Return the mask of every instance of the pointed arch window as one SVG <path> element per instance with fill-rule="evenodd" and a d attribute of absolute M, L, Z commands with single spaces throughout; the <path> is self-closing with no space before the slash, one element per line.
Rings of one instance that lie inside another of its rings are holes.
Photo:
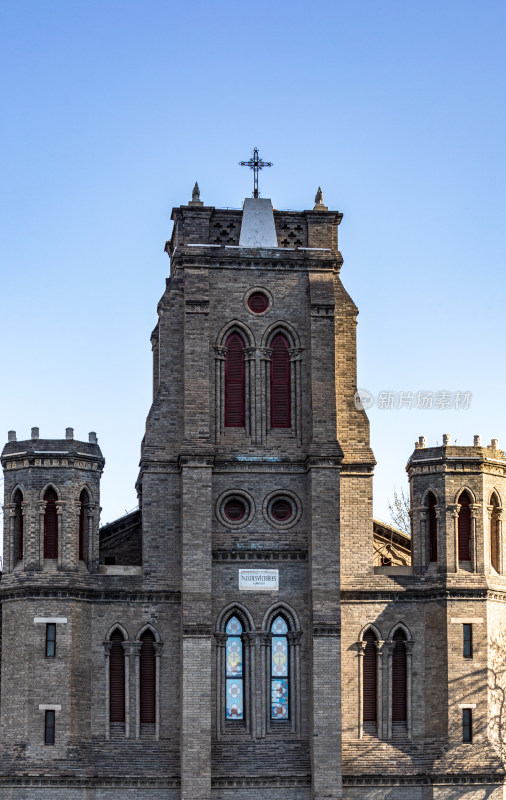
<path fill-rule="evenodd" d="M 363 719 L 364 723 L 377 723 L 377 649 L 376 644 L 377 640 L 373 631 L 370 629 L 363 635 L 363 640 L 365 644 L 363 659 Z"/>
<path fill-rule="evenodd" d="M 24 535 L 23 526 L 23 510 L 22 512 L 23 495 L 20 489 L 15 492 L 14 499 L 15 510 L 14 513 L 14 558 L 15 562 L 23 560 Z"/>
<path fill-rule="evenodd" d="M 56 503 L 57 499 L 57 495 L 54 489 L 50 488 L 44 493 L 44 500 L 46 504 L 44 516 L 44 559 L 56 559 L 58 556 L 58 517 Z"/>
<path fill-rule="evenodd" d="M 79 561 L 86 561 L 86 555 L 88 542 L 87 529 L 87 507 L 89 504 L 89 496 L 86 490 L 84 488 L 81 492 L 79 500 L 80 505 L 79 512 Z"/>
<path fill-rule="evenodd" d="M 271 424 L 271 428 L 291 428 L 291 386 L 289 344 L 285 336 L 280 333 L 273 337 L 270 346 L 272 350 L 270 378 L 270 385 Z"/>
<path fill-rule="evenodd" d="M 244 666 L 242 637 L 243 629 L 240 621 L 237 616 L 232 616 L 226 625 L 225 632 L 227 634 L 226 643 L 225 672 L 226 700 L 225 719 L 230 720 L 244 720 Z"/>
<path fill-rule="evenodd" d="M 459 561 L 471 561 L 471 555 L 470 549 L 471 541 L 471 498 L 466 490 L 460 496 L 458 502 L 460 506 L 458 517 L 458 557 Z"/>
<path fill-rule="evenodd" d="M 438 558 L 437 535 L 436 499 L 434 495 L 431 491 L 427 498 L 428 516 L 429 538 L 429 561 L 432 563 L 437 562 Z"/>
<path fill-rule="evenodd" d="M 406 646 L 406 636 L 402 630 L 397 630 L 393 637 L 392 672 L 392 723 L 407 723 L 407 669 Z"/>
<path fill-rule="evenodd" d="M 491 565 L 497 573 L 500 573 L 500 533 L 499 510 L 499 502 L 496 494 L 494 493 L 491 499 L 490 532 L 490 553 Z"/>
<path fill-rule="evenodd" d="M 289 667 L 288 624 L 282 616 L 278 616 L 272 621 L 271 629 L 271 720 L 289 720 Z"/>
<path fill-rule="evenodd" d="M 225 427 L 245 427 L 245 382 L 244 341 L 238 333 L 234 332 L 227 337 L 225 344 L 227 349 L 225 361 Z"/>
<path fill-rule="evenodd" d="M 123 645 L 124 637 L 120 630 L 117 627 L 110 636 L 110 640 L 112 644 L 109 657 L 109 711 L 111 723 L 125 723 L 125 658 Z"/>
<path fill-rule="evenodd" d="M 150 724 L 156 722 L 156 675 L 155 636 L 151 630 L 147 630 L 141 635 L 140 668 L 140 720 L 141 724 Z"/>

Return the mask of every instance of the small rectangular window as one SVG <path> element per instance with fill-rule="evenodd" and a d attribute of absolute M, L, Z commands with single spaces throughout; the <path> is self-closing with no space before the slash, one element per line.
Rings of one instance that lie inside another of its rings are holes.
<path fill-rule="evenodd" d="M 472 628 L 472 624 L 463 624 L 463 658 L 473 659 L 473 649 Z"/>
<path fill-rule="evenodd" d="M 55 745 L 55 710 L 45 710 L 45 745 Z"/>
<path fill-rule="evenodd" d="M 114 556 L 105 556 L 104 560 L 104 564 L 107 565 L 116 565 L 116 557 Z"/>
<path fill-rule="evenodd" d="M 56 623 L 47 623 L 46 626 L 46 642 L 45 653 L 46 657 L 51 658 L 55 658 L 56 648 Z"/>
<path fill-rule="evenodd" d="M 463 742 L 470 743 L 472 742 L 472 709 L 466 708 L 462 710 L 462 720 L 463 738 Z"/>

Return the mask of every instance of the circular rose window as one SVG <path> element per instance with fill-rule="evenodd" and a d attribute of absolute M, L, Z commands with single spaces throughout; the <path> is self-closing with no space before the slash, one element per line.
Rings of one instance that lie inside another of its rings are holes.
<path fill-rule="evenodd" d="M 274 519 L 280 522 L 287 522 L 291 518 L 293 514 L 293 510 L 292 505 L 288 500 L 283 498 L 284 499 L 278 499 L 273 502 L 270 508 L 270 511 Z"/>
<path fill-rule="evenodd" d="M 262 313 L 267 310 L 269 303 L 268 297 L 264 293 L 256 291 L 251 294 L 248 299 L 248 306 L 250 310 L 254 313 L 258 314 Z"/>
<path fill-rule="evenodd" d="M 227 519 L 233 522 L 239 522 L 244 519 L 246 512 L 246 507 L 245 503 L 242 499 L 234 497 L 227 500 L 223 507 L 223 512 Z"/>

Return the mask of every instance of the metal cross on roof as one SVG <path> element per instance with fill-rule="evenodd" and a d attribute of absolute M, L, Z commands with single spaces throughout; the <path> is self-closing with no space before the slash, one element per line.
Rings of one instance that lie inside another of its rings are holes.
<path fill-rule="evenodd" d="M 273 166 L 273 162 L 264 162 L 259 156 L 258 148 L 254 147 L 252 154 L 252 158 L 248 161 L 240 161 L 238 165 L 250 167 L 254 173 L 254 186 L 253 197 L 257 199 L 259 195 L 258 186 L 258 174 L 260 169 Z"/>

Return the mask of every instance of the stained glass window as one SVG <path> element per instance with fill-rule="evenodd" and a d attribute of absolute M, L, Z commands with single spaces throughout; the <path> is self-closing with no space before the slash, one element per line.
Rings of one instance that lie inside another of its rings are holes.
<path fill-rule="evenodd" d="M 225 631 L 227 635 L 226 648 L 226 720 L 244 720 L 244 696 L 243 673 L 243 648 L 241 636 L 243 629 L 239 620 L 235 615 L 228 620 Z"/>
<path fill-rule="evenodd" d="M 288 629 L 286 621 L 280 615 L 274 619 L 271 628 L 271 719 L 276 720 L 288 720 L 289 716 L 289 674 L 288 641 L 287 637 Z"/>

